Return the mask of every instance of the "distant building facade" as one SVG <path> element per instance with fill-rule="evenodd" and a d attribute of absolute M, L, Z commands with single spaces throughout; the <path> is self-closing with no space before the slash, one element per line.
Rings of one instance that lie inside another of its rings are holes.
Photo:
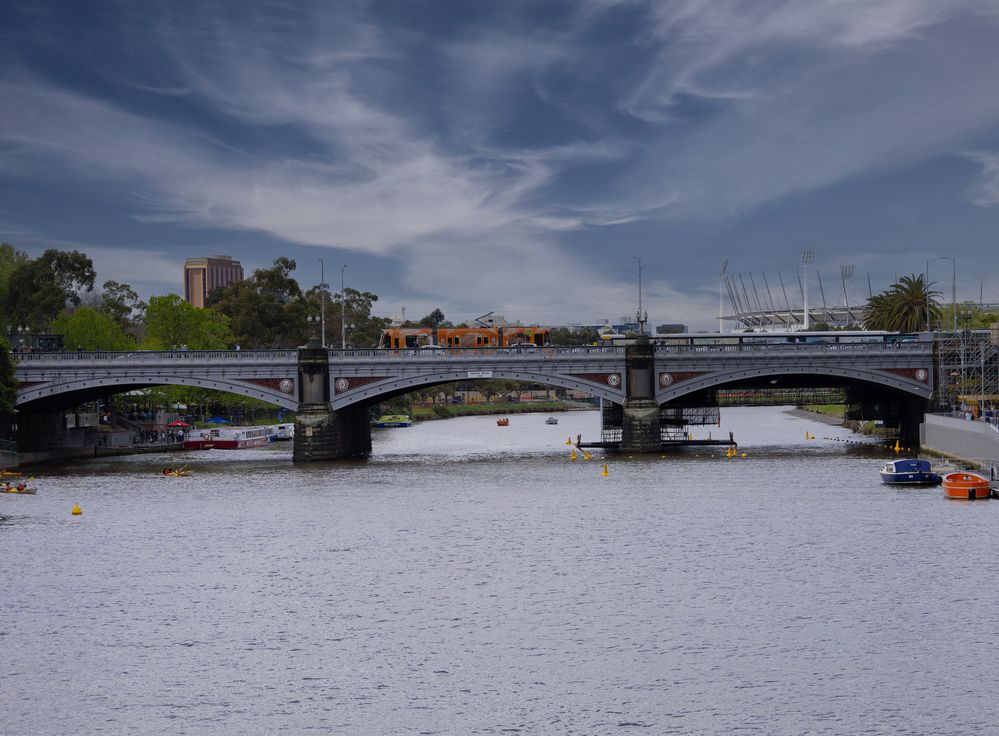
<path fill-rule="evenodd" d="M 234 282 L 244 279 L 243 269 L 240 262 L 233 260 L 230 256 L 219 255 L 210 257 L 187 258 L 184 267 L 184 299 L 193 306 L 199 308 L 204 308 L 209 294 L 217 288 L 223 288 Z"/>

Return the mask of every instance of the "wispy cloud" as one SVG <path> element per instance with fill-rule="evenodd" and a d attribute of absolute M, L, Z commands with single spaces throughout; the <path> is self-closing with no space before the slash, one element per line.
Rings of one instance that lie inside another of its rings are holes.
<path fill-rule="evenodd" d="M 999 153 L 977 152 L 967 154 L 968 158 L 980 164 L 982 169 L 979 177 L 969 190 L 969 200 L 977 205 L 985 207 L 992 207 L 999 204 Z"/>

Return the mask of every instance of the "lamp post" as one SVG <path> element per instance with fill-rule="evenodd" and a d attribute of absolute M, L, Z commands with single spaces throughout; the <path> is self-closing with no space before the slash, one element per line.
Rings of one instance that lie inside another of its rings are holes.
<path fill-rule="evenodd" d="M 926 308 L 927 330 L 931 330 L 930 323 L 929 290 L 929 265 L 934 262 L 940 260 L 950 260 L 952 264 L 952 285 L 953 319 L 953 330 L 957 332 L 957 314 L 956 291 L 956 261 L 954 257 L 950 256 L 939 256 L 926 260 L 926 267 L 925 275 L 926 287 Z"/>
<path fill-rule="evenodd" d="M 810 328 L 810 321 L 808 305 L 808 293 L 807 286 L 808 282 L 807 275 L 807 266 L 813 262 L 815 255 L 815 248 L 806 248 L 801 250 L 802 278 L 803 312 L 803 330 L 807 332 Z"/>
<path fill-rule="evenodd" d="M 719 277 L 719 305 L 718 330 L 720 334 L 724 332 L 723 311 L 723 300 L 724 276 L 727 270 L 728 259 L 725 259 L 721 267 Z"/>
<path fill-rule="evenodd" d="M 347 263 L 341 266 L 341 288 L 340 292 L 341 300 L 341 349 L 346 349 L 345 310 L 346 303 L 345 299 L 344 278 L 344 272 L 347 267 Z"/>
<path fill-rule="evenodd" d="M 636 314 L 636 320 L 639 325 L 639 334 L 644 334 L 644 323 L 642 319 L 643 310 L 642 307 L 642 271 L 644 267 L 640 258 L 633 256 L 632 258 L 637 261 L 638 265 L 638 310 Z"/>
<path fill-rule="evenodd" d="M 321 265 L 321 281 L 320 288 L 321 308 L 320 312 L 321 326 L 321 344 L 324 349 L 327 345 L 326 338 L 325 315 L 325 297 L 326 285 L 324 275 L 324 258 L 318 258 Z"/>

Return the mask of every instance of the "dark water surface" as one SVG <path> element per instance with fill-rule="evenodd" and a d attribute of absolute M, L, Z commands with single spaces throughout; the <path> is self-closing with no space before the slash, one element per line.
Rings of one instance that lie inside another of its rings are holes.
<path fill-rule="evenodd" d="M 293 466 L 289 446 L 189 454 L 193 478 L 158 478 L 155 470 L 177 458 L 142 456 L 87 463 L 43 474 L 36 497 L 0 496 L 0 734 L 622 734 L 999 734 L 999 703 L 991 691 L 998 660 L 994 621 L 999 604 L 995 565 L 999 502 L 947 502 L 939 490 L 890 489 L 878 481 L 879 450 L 848 446 L 849 432 L 794 418 L 778 409 L 726 410 L 724 430 L 734 429 L 749 457 L 729 460 L 719 451 L 690 452 L 667 460 L 610 457 L 608 478 L 600 476 L 602 457 L 570 463 L 565 436 L 597 432 L 595 412 L 562 414 L 559 426 L 546 426 L 543 415 L 514 415 L 506 429 L 483 416 L 376 432 L 373 457 L 366 462 Z M 85 514 L 70 517 L 75 501 Z"/>

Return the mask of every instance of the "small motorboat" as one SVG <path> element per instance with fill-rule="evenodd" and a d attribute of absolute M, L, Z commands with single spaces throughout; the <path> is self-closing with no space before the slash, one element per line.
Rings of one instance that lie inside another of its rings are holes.
<path fill-rule="evenodd" d="M 21 488 L 14 486 L 4 486 L 0 488 L 0 492 L 14 494 L 35 495 L 38 489 L 34 487 L 27 487 Z"/>
<path fill-rule="evenodd" d="M 554 417 L 549 417 L 545 420 L 545 424 L 550 425 L 557 425 L 558 423 L 558 419 Z"/>
<path fill-rule="evenodd" d="M 900 459 L 886 462 L 880 471 L 881 479 L 885 484 L 894 485 L 917 485 L 928 486 L 940 484 L 942 479 L 939 474 L 932 472 L 930 461 L 918 459 Z"/>
<path fill-rule="evenodd" d="M 409 415 L 381 415 L 372 425 L 377 428 L 391 428 L 408 427 L 412 426 L 412 421 Z"/>
<path fill-rule="evenodd" d="M 501 418 L 496 420 L 497 427 L 498 426 L 507 426 L 510 424 L 510 420 L 507 418 Z"/>
<path fill-rule="evenodd" d="M 946 498 L 968 500 L 987 499 L 991 496 L 990 481 L 986 478 L 977 474 L 964 471 L 947 473 L 943 478 L 943 487 Z"/>

